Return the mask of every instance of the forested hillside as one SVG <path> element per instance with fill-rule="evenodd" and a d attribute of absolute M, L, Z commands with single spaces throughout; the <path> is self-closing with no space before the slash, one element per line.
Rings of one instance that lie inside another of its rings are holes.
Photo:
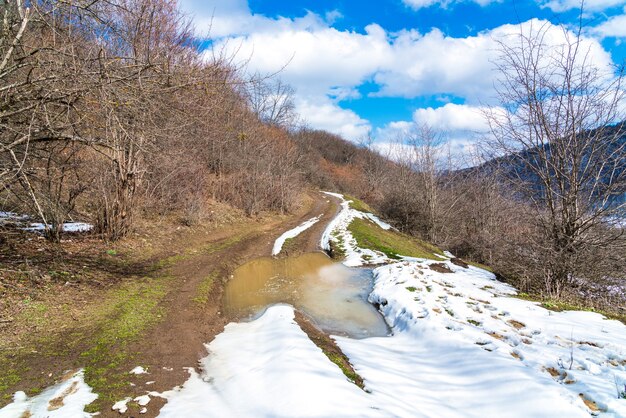
<path fill-rule="evenodd" d="M 301 191 L 311 187 L 347 192 L 366 201 L 403 231 L 426 239 L 467 258 L 490 265 L 502 274 L 521 283 L 523 288 L 557 297 L 572 287 L 564 283 L 543 285 L 547 241 L 541 236 L 546 224 L 537 224 L 532 195 L 524 194 L 508 181 L 542 161 L 527 166 L 503 163 L 515 157 L 499 157 L 478 170 L 459 170 L 448 164 L 436 131 L 429 127 L 418 127 L 394 149 L 383 155 L 370 144 L 355 145 L 335 135 L 299 125 L 292 101 L 293 90 L 276 75 L 248 75 L 245 68 L 236 66 L 233 57 L 200 47 L 194 39 L 192 19 L 181 14 L 174 0 L 129 0 L 121 2 L 64 2 L 6 3 L 1 50 L 2 93 L 0 175 L 2 188 L 0 198 L 3 211 L 29 215 L 32 222 L 41 222 L 47 239 L 59 242 L 65 221 L 78 220 L 94 224 L 93 234 L 105 240 L 119 240 L 132 231 L 138 218 L 173 215 L 185 225 L 211 221 L 214 203 L 222 202 L 252 218 L 265 211 L 287 213 L 297 208 Z M 593 134 L 587 152 L 584 176 L 610 177 L 611 185 L 587 193 L 588 209 L 602 205 L 591 200 L 617 197 L 624 178 L 624 141 L 601 146 L 600 135 L 623 138 L 618 126 L 609 134 Z M 590 239 L 577 246 L 576 261 L 562 259 L 561 264 L 575 263 L 580 275 L 597 280 L 619 273 L 624 261 L 616 240 L 600 246 L 586 246 Z M 594 222 L 579 233 L 609 236 L 623 233 L 608 223 Z M 567 221 L 581 227 L 583 211 Z M 593 219 L 608 220 L 617 218 L 594 213 Z M 558 157 L 567 165 L 570 157 L 564 150 Z M 547 138 L 541 151 L 557 146 Z M 604 155 L 613 156 L 610 165 L 602 161 Z M 526 177 L 538 178 L 542 173 L 535 172 Z M 529 150 L 514 155 L 535 155 Z M 590 265 L 589 258 L 603 259 Z M 493 174 L 504 168 L 502 176 Z"/>

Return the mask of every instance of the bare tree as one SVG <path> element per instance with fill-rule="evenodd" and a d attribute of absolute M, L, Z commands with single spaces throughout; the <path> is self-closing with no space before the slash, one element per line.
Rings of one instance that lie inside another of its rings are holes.
<path fill-rule="evenodd" d="M 613 216 L 623 213 L 625 206 L 620 198 L 626 191 L 626 146 L 623 107 L 624 101 L 623 68 L 599 68 L 594 61 L 592 48 L 582 35 L 582 26 L 575 34 L 563 27 L 560 32 L 548 23 L 538 27 L 522 28 L 517 36 L 500 41 L 501 58 L 496 64 L 501 78 L 497 93 L 505 112 L 493 107 L 487 114 L 493 136 L 489 145 L 493 154 L 498 156 L 504 172 L 518 198 L 530 202 L 535 212 L 535 218 L 541 233 L 534 242 L 536 265 L 543 265 L 544 290 L 553 296 L 559 296 L 589 261 L 586 254 L 624 239 L 624 230 L 603 227 L 603 223 Z M 555 46 L 554 38 L 562 39 Z"/>
<path fill-rule="evenodd" d="M 253 112 L 258 116 L 261 121 L 270 125 L 285 128 L 291 128 L 295 126 L 297 121 L 297 116 L 295 111 L 294 98 L 295 91 L 293 87 L 276 78 L 269 78 L 256 75 L 245 84 L 246 88 L 246 97 Z"/>

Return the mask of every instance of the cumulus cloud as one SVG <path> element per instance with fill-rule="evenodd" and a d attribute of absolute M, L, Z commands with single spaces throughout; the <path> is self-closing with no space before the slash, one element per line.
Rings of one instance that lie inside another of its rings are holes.
<path fill-rule="evenodd" d="M 483 132 L 489 130 L 484 115 L 486 108 L 476 106 L 460 105 L 449 103 L 444 106 L 437 108 L 428 108 L 418 109 L 414 112 L 413 119 L 417 124 L 424 124 L 438 130 L 463 131 L 470 131 Z"/>
<path fill-rule="evenodd" d="M 581 0 L 538 0 L 538 2 L 542 8 L 548 8 L 555 12 L 562 12 L 574 9 L 579 9 L 581 6 Z M 626 0 L 586 0 L 584 3 L 584 10 L 590 12 L 598 12 L 626 4 Z"/>
<path fill-rule="evenodd" d="M 271 18 L 251 13 L 246 0 L 183 0 L 181 4 L 186 11 L 195 17 L 199 33 L 204 35 L 210 27 L 215 47 L 245 63 L 249 71 L 270 74 L 280 71 L 278 76 L 295 87 L 299 112 L 312 127 L 328 129 L 354 140 L 359 139 L 372 127 L 354 112 L 340 108 L 341 100 L 359 97 L 358 87 L 367 82 L 374 82 L 379 89 L 371 94 L 377 96 L 414 98 L 419 96 L 444 94 L 463 98 L 470 105 L 493 102 L 495 77 L 493 62 L 498 56 L 498 41 L 515 42 L 520 30 L 519 25 L 505 25 L 464 38 L 449 37 L 436 28 L 425 34 L 412 30 L 391 33 L 374 23 L 360 31 L 335 29 L 330 22 L 341 18 L 340 12 L 331 10 L 323 16 L 309 12 L 302 17 L 292 18 L 279 17 Z M 466 128 L 475 129 L 477 123 L 466 108 L 449 105 L 440 110 L 432 109 L 419 110 L 416 117 L 429 118 L 440 125 L 466 123 Z M 546 21 L 533 19 L 522 24 L 523 31 L 541 27 L 547 28 L 546 40 L 556 45 L 564 42 L 563 29 Z M 594 38 L 585 38 L 583 46 L 590 54 L 590 61 L 600 66 L 611 66 L 611 57 Z M 399 125 L 390 125 L 383 129 L 396 129 Z M 456 112 L 462 117 L 453 117 Z"/>
<path fill-rule="evenodd" d="M 323 129 L 341 136 L 355 141 L 365 139 L 372 129 L 371 124 L 366 120 L 361 118 L 354 111 L 343 109 L 331 100 L 322 98 L 318 98 L 315 100 L 300 99 L 296 101 L 296 109 L 300 115 L 303 115 L 305 124 L 318 129 Z"/>
<path fill-rule="evenodd" d="M 592 33 L 603 38 L 610 37 L 622 38 L 626 38 L 626 13 L 621 15 L 613 16 L 606 21 L 592 29 Z"/>

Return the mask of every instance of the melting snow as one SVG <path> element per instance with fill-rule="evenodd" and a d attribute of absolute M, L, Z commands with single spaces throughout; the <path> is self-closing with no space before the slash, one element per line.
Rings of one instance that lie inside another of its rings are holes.
<path fill-rule="evenodd" d="M 36 396 L 29 398 L 25 393 L 20 391 L 15 393 L 13 402 L 0 410 L 0 418 L 30 417 L 39 418 L 91 417 L 93 415 L 83 411 L 85 407 L 96 399 L 97 395 L 93 393 L 91 389 L 84 381 L 84 372 L 80 370 L 68 379 L 48 388 Z"/>
<path fill-rule="evenodd" d="M 348 380 L 336 366 L 311 341 L 295 322 L 293 308 L 285 305 L 277 305 L 269 308 L 259 319 L 249 323 L 231 324 L 206 347 L 210 354 L 201 361 L 203 372 L 199 374 L 190 368 L 190 377 L 183 387 L 162 395 L 168 399 L 159 416 L 164 417 L 205 417 L 209 410 L 212 416 L 227 417 L 270 417 L 309 416 L 340 417 L 344 416 L 375 417 L 387 416 L 377 410 L 376 401 Z"/>
<path fill-rule="evenodd" d="M 142 366 L 138 366 L 134 368 L 128 373 L 138 375 L 144 374 L 147 374 L 147 371 Z"/>
<path fill-rule="evenodd" d="M 350 208 L 350 201 L 344 199 L 342 195 L 327 192 L 323 192 L 342 199 L 341 210 L 337 216 L 330 222 L 322 235 L 320 246 L 323 250 L 328 251 L 331 249 L 331 242 L 336 246 L 341 246 L 345 253 L 345 259 L 343 264 L 350 267 L 355 267 L 367 264 L 383 264 L 391 261 L 386 255 L 380 252 L 358 247 L 357 243 L 348 229 L 349 225 L 355 218 L 364 219 L 368 219 L 375 223 L 385 230 L 393 228 L 387 223 L 386 223 L 371 213 L 363 212 Z"/>
<path fill-rule="evenodd" d="M 425 416 L 589 416 L 590 411 L 603 416 L 626 416 L 626 400 L 617 398 L 617 387 L 626 385 L 626 327 L 618 321 L 607 320 L 599 314 L 584 312 L 551 312 L 531 302 L 514 298 L 515 289 L 496 280 L 491 273 L 472 267 L 466 269 L 447 263 L 454 274 L 444 274 L 429 270 L 427 262 L 402 262 L 375 269 L 376 281 L 370 300 L 379 305 L 394 333 L 393 337 L 362 340 L 336 339 L 375 396 L 385 398 L 392 414 L 400 416 L 411 416 L 411 409 L 417 402 Z"/>
<path fill-rule="evenodd" d="M 131 396 L 117 402 L 112 406 L 112 410 L 117 411 L 121 414 L 123 414 L 128 410 L 128 406 L 126 405 L 132 400 Z"/>
<path fill-rule="evenodd" d="M 291 239 L 297 237 L 301 233 L 308 229 L 318 222 L 320 217 L 319 216 L 311 219 L 303 223 L 297 227 L 284 233 L 276 240 L 272 251 L 272 255 L 278 255 L 281 251 L 284 244 L 287 239 Z"/>
<path fill-rule="evenodd" d="M 74 233 L 79 232 L 85 232 L 89 231 L 93 229 L 93 225 L 87 223 L 75 222 L 69 222 L 63 224 L 63 231 L 68 232 Z M 45 225 L 42 223 L 30 223 L 30 227 L 22 228 L 25 230 L 36 232 L 41 232 L 45 230 Z"/>

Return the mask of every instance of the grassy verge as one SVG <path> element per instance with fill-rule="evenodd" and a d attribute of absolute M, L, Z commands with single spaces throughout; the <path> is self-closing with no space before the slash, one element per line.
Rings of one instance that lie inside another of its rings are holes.
<path fill-rule="evenodd" d="M 440 260 L 433 254 L 443 254 L 441 250 L 435 246 L 426 242 L 392 230 L 384 230 L 371 221 L 355 218 L 349 226 L 348 229 L 356 240 L 359 247 L 381 252 L 393 259 L 399 259 L 400 255 L 427 259 Z"/>
<path fill-rule="evenodd" d="M 598 313 L 609 319 L 612 319 L 620 321 L 626 325 L 626 315 L 595 308 L 591 306 L 573 302 L 543 297 L 541 295 L 537 295 L 524 293 L 519 293 L 513 297 L 520 299 L 541 303 L 539 304 L 546 309 L 557 312 L 568 311 L 582 311 Z"/>
<path fill-rule="evenodd" d="M 340 260 L 345 258 L 346 254 L 345 245 L 339 232 L 336 231 L 331 234 L 332 238 L 330 241 L 331 255 L 333 259 Z"/>
<path fill-rule="evenodd" d="M 121 395 L 128 387 L 129 383 L 127 370 L 120 371 L 120 366 L 125 366 L 131 361 L 134 354 L 128 350 L 128 343 L 139 337 L 147 328 L 161 319 L 164 314 L 158 306 L 165 295 L 171 280 L 168 276 L 156 278 L 141 278 L 130 280 L 116 288 L 109 290 L 88 310 L 88 314 L 75 318 L 76 322 L 72 323 L 72 316 L 69 309 L 66 318 L 69 326 L 41 334 L 23 346 L 14 351 L 0 355 L 0 389 L 2 404 L 10 401 L 11 394 L 7 392 L 11 387 L 22 382 L 30 395 L 35 395 L 52 383 L 45 372 L 47 365 L 62 361 L 65 367 L 77 369 L 84 366 L 86 382 L 99 394 L 98 400 L 88 407 L 90 411 L 95 412 L 104 404 L 117 401 L 116 397 Z M 48 322 L 46 307 L 41 301 L 24 311 L 26 320 L 44 325 Z M 23 381 L 24 376 L 34 368 L 42 369 L 41 377 Z M 78 357 L 71 360 L 73 352 Z"/>
<path fill-rule="evenodd" d="M 354 370 L 347 357 L 336 344 L 335 341 L 314 325 L 300 312 L 296 310 L 295 315 L 296 321 L 304 332 L 305 332 L 313 343 L 318 346 L 331 362 L 338 366 L 347 379 L 362 389 L 364 388 L 364 382 L 360 375 Z"/>
<path fill-rule="evenodd" d="M 357 210 L 363 212 L 375 213 L 375 211 L 366 203 L 359 199 L 349 195 L 344 195 L 345 199 L 351 201 L 348 206 L 352 209 Z"/>

